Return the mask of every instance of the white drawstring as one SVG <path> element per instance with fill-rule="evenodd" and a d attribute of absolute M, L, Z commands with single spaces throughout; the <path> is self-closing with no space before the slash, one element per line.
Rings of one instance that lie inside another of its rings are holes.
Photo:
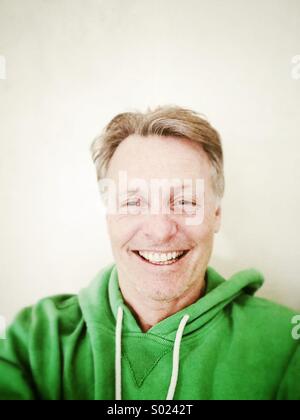
<path fill-rule="evenodd" d="M 123 310 L 120 306 L 118 309 L 117 316 L 116 331 L 115 340 L 115 400 L 122 400 L 121 389 L 121 344 L 122 332 Z M 178 378 L 179 368 L 179 364 L 180 348 L 183 332 L 187 322 L 189 318 L 189 315 L 185 315 L 182 319 L 179 325 L 176 335 L 175 342 L 173 350 L 173 359 L 172 374 L 168 392 L 166 400 L 172 400 L 175 392 Z"/>
<path fill-rule="evenodd" d="M 172 374 L 169 388 L 166 400 L 173 400 L 178 378 L 179 364 L 180 346 L 184 329 L 189 318 L 189 315 L 185 315 L 182 319 L 180 323 L 179 327 L 177 331 L 176 336 L 173 352 L 173 361 Z"/>
<path fill-rule="evenodd" d="M 115 396 L 116 400 L 121 400 L 122 395 L 121 394 L 121 343 L 122 329 L 123 311 L 121 307 L 118 308 L 117 319 L 116 329 L 115 356 Z"/>

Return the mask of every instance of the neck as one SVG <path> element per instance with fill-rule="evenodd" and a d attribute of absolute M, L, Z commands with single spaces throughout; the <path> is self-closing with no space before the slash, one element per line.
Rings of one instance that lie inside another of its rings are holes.
<path fill-rule="evenodd" d="M 119 278 L 119 284 L 124 300 L 135 316 L 143 332 L 146 332 L 158 323 L 196 302 L 200 298 L 205 294 L 205 285 L 204 274 L 200 281 L 193 285 L 186 291 L 182 295 L 171 300 L 157 300 L 151 299 L 151 297 L 142 295 L 139 291 L 126 287 L 124 283 Z"/>

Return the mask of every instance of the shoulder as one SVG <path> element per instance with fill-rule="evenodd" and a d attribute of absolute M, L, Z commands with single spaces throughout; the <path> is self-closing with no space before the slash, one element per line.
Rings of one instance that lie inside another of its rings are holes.
<path fill-rule="evenodd" d="M 250 337 L 262 345 L 265 343 L 267 345 L 273 344 L 284 350 L 284 347 L 288 353 L 291 349 L 295 349 L 299 343 L 293 337 L 292 331 L 295 325 L 295 321 L 298 316 L 297 312 L 285 306 L 263 298 L 251 296 L 243 294 L 234 301 L 231 306 L 228 314 L 232 319 L 232 324 L 241 330 L 244 336 Z"/>
<path fill-rule="evenodd" d="M 263 320 L 277 324 L 283 322 L 283 323 L 291 321 L 292 318 L 297 315 L 296 311 L 283 305 L 274 302 L 264 298 L 244 294 L 237 298 L 234 303 L 235 303 L 236 309 L 243 310 L 245 314 L 251 316 L 255 319 L 259 320 Z"/>
<path fill-rule="evenodd" d="M 62 333 L 68 333 L 74 330 L 78 325 L 82 319 L 82 313 L 78 301 L 78 295 L 65 295 L 59 295 L 49 296 L 41 299 L 31 306 L 26 307 L 19 311 L 9 328 L 8 333 L 14 333 L 14 331 L 19 333 L 23 330 L 26 335 L 39 332 L 42 334 L 46 333 L 46 334 L 53 333 L 54 329 L 58 330 Z"/>

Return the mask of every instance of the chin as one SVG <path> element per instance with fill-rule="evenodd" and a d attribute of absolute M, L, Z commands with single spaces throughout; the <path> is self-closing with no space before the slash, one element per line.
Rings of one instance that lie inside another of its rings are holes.
<path fill-rule="evenodd" d="M 167 288 L 165 284 L 158 285 L 157 283 L 156 287 L 144 285 L 144 287 L 139 287 L 139 293 L 144 296 L 152 300 L 157 301 L 165 302 L 166 301 L 171 301 L 179 297 L 184 293 L 184 289 L 179 288 L 171 285 Z"/>

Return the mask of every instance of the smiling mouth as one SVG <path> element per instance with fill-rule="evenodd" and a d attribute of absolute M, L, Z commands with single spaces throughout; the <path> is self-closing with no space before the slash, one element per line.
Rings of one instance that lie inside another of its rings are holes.
<path fill-rule="evenodd" d="M 173 265 L 177 263 L 181 260 L 187 255 L 190 250 L 188 250 L 180 251 L 180 255 L 176 256 L 173 258 L 163 261 L 156 261 L 152 259 L 146 258 L 145 256 L 141 255 L 139 251 L 135 250 L 136 251 L 132 251 L 140 260 L 151 265 L 158 266 L 160 266 Z"/>

